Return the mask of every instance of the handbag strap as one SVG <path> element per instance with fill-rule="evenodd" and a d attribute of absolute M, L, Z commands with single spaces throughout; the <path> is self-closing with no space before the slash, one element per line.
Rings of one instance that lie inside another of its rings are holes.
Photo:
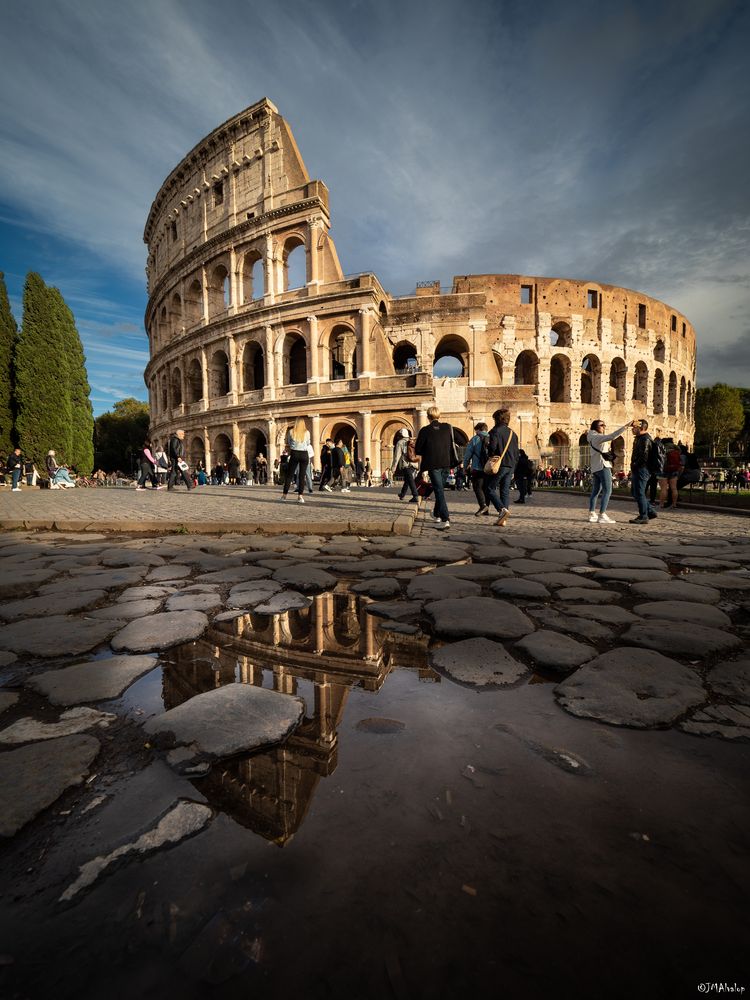
<path fill-rule="evenodd" d="M 500 466 L 504 457 L 515 434 L 513 430 L 509 428 L 509 436 L 505 446 L 500 456 L 500 460 L 499 465 Z"/>

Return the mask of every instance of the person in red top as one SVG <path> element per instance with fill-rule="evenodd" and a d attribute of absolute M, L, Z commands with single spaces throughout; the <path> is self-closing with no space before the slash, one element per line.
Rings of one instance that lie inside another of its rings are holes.
<path fill-rule="evenodd" d="M 664 509 L 672 509 L 678 506 L 678 494 L 677 483 L 683 468 L 683 457 L 679 447 L 672 439 L 664 439 L 666 450 L 666 456 L 663 471 L 659 476 L 659 485 L 660 489 L 659 506 Z M 671 490 L 671 504 L 668 497 Z"/>

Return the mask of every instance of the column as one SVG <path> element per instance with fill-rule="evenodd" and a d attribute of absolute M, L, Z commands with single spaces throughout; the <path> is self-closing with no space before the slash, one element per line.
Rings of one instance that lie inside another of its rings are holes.
<path fill-rule="evenodd" d="M 264 298 L 269 303 L 274 303 L 275 299 L 276 282 L 275 277 L 275 265 L 273 253 L 273 239 L 271 234 L 266 234 L 265 241 L 264 266 L 265 274 L 265 294 Z"/>
<path fill-rule="evenodd" d="M 427 416 L 426 408 L 420 407 L 415 409 L 415 427 L 417 432 L 429 423 Z"/>
<path fill-rule="evenodd" d="M 201 269 L 202 308 L 202 321 L 204 324 L 208 322 L 209 316 L 209 305 L 208 282 L 206 268 L 204 264 Z"/>
<path fill-rule="evenodd" d="M 325 605 L 329 603 L 329 594 L 318 594 L 313 597 L 314 630 L 315 640 L 314 644 L 315 652 L 319 654 L 323 652 L 325 647 L 324 624 L 327 617 Z"/>
<path fill-rule="evenodd" d="M 241 438 L 239 426 L 237 422 L 233 420 L 232 425 L 232 448 L 233 452 L 240 460 L 241 465 L 244 466 L 244 459 L 241 455 Z"/>
<path fill-rule="evenodd" d="M 359 429 L 360 442 L 359 457 L 363 463 L 366 458 L 370 457 L 372 465 L 373 457 L 370 453 L 372 445 L 372 412 L 364 409 L 360 414 Z"/>
<path fill-rule="evenodd" d="M 202 380 L 202 400 L 204 409 L 208 409 L 209 391 L 208 366 L 206 351 L 202 347 L 200 352 L 201 356 Z"/>
<path fill-rule="evenodd" d="M 228 388 L 232 403 L 236 405 L 237 399 L 236 395 L 239 387 L 237 354 L 235 341 L 233 335 L 227 338 L 227 353 L 229 364 L 229 383 Z"/>
<path fill-rule="evenodd" d="M 264 352 L 265 374 L 265 386 L 268 392 L 263 395 L 272 400 L 275 399 L 276 379 L 273 329 L 269 326 L 265 326 L 265 348 Z"/>
<path fill-rule="evenodd" d="M 320 421 L 320 414 L 313 414 L 311 417 L 312 426 L 311 435 L 311 441 L 314 452 L 314 464 L 319 461 L 321 444 Z"/>
<path fill-rule="evenodd" d="M 278 456 L 276 442 L 276 420 L 271 415 L 267 422 L 267 433 L 266 435 L 268 447 L 268 469 L 269 483 L 271 483 L 274 463 Z"/>
<path fill-rule="evenodd" d="M 374 373 L 371 369 L 371 345 L 370 341 L 371 321 L 374 310 L 370 308 L 359 310 L 359 318 L 357 342 L 357 355 L 359 374 L 360 377 L 372 376 Z"/>
<path fill-rule="evenodd" d="M 309 315 L 307 319 L 309 331 L 310 368 L 309 377 L 309 381 L 315 382 L 319 382 L 321 377 L 320 372 L 318 338 L 318 321 L 316 315 Z"/>
<path fill-rule="evenodd" d="M 202 429 L 205 449 L 205 467 L 207 471 L 211 469 L 212 464 L 211 455 L 211 443 L 209 435 L 208 428 L 204 426 Z"/>
<path fill-rule="evenodd" d="M 238 301 L 238 286 L 236 268 L 237 270 L 237 259 L 234 247 L 230 248 L 230 300 L 229 313 L 236 313 Z"/>
<path fill-rule="evenodd" d="M 321 219 L 317 218 L 313 218 L 308 222 L 309 240 L 309 278 L 308 285 L 316 286 L 320 283 L 319 272 L 319 256 L 318 245 Z"/>

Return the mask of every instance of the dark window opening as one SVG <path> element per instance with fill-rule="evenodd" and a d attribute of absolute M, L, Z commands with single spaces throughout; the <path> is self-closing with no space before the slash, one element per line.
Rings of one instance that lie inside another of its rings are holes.
<path fill-rule="evenodd" d="M 249 220 L 253 219 L 255 216 L 255 212 L 247 212 L 245 217 Z"/>
<path fill-rule="evenodd" d="M 671 317 L 671 330 L 676 332 L 677 328 L 677 319 L 674 313 Z"/>
<path fill-rule="evenodd" d="M 683 338 L 686 337 L 686 324 L 684 321 L 682 324 L 682 336 Z"/>
<path fill-rule="evenodd" d="M 175 221 L 172 221 L 170 225 L 170 229 L 172 241 L 177 241 L 177 225 Z"/>
<path fill-rule="evenodd" d="M 223 181 L 218 181 L 213 184 L 213 193 L 214 207 L 221 205 L 224 199 L 224 188 Z"/>
<path fill-rule="evenodd" d="M 638 304 L 638 324 L 639 328 L 644 329 L 646 328 L 646 304 Z"/>
<path fill-rule="evenodd" d="M 587 290 L 587 308 L 598 308 L 598 292 L 595 290 Z"/>
<path fill-rule="evenodd" d="M 520 290 L 520 300 L 521 304 L 532 304 L 532 285 L 521 285 Z"/>

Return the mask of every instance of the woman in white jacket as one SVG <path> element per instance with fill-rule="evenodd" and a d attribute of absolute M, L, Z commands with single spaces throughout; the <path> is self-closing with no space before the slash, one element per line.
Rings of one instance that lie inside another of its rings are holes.
<path fill-rule="evenodd" d="M 630 427 L 629 423 L 609 434 L 605 434 L 606 426 L 602 420 L 594 420 L 587 435 L 587 440 L 591 449 L 590 465 L 592 473 L 592 489 L 589 502 L 589 523 L 614 523 L 606 512 L 608 504 L 612 491 L 612 453 L 606 448 L 606 444 L 621 435 L 623 431 Z M 601 495 L 599 514 L 596 513 L 597 498 Z"/>

